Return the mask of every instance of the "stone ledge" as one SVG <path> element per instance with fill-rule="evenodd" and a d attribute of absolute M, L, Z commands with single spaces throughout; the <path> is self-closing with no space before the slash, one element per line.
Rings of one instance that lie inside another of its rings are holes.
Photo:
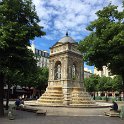
<path fill-rule="evenodd" d="M 34 113 L 38 111 L 39 110 L 31 107 L 24 106 L 26 107 L 19 109 L 20 110 L 29 112 L 33 112 Z"/>
<path fill-rule="evenodd" d="M 44 115 L 45 116 L 47 112 L 47 110 L 40 110 L 36 111 L 36 114 L 39 115 Z"/>
<path fill-rule="evenodd" d="M 117 111 L 107 111 L 109 112 L 105 112 L 106 117 L 107 116 L 114 117 L 120 117 L 120 112 L 119 111 L 115 112 Z"/>

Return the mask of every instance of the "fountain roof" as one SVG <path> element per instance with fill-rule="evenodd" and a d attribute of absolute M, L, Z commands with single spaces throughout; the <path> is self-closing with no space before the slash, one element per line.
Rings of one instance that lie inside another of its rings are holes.
<path fill-rule="evenodd" d="M 68 43 L 74 44 L 78 44 L 72 37 L 68 36 L 68 32 L 66 32 L 66 36 L 65 36 L 62 38 L 51 47 L 50 48 L 50 49 L 55 46 L 59 43 L 61 44 Z"/>
<path fill-rule="evenodd" d="M 75 43 L 75 42 L 70 36 L 66 36 L 64 37 L 57 42 L 63 43 L 67 43 L 67 42 L 71 43 Z"/>
<path fill-rule="evenodd" d="M 68 32 L 67 32 L 65 37 L 64 37 L 57 42 L 64 43 L 68 43 L 66 42 L 72 43 L 76 43 L 74 39 L 69 36 L 68 37 Z"/>

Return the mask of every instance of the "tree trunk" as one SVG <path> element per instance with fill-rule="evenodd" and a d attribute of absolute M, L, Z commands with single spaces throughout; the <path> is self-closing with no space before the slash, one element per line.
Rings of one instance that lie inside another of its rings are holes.
<path fill-rule="evenodd" d="M 122 86 L 123 98 L 122 98 L 124 102 L 124 74 L 122 74 Z"/>
<path fill-rule="evenodd" d="M 98 90 L 97 92 L 97 98 L 98 96 Z"/>
<path fill-rule="evenodd" d="M 121 101 L 121 91 L 119 91 L 119 101 Z"/>
<path fill-rule="evenodd" d="M 8 82 L 8 88 L 6 98 L 6 110 L 8 110 L 9 106 L 9 100 L 10 88 L 10 84 Z"/>
<path fill-rule="evenodd" d="M 93 99 L 95 100 L 96 99 L 95 94 L 95 92 L 93 92 Z"/>
<path fill-rule="evenodd" d="M 4 107 L 3 103 L 4 89 L 4 75 L 1 71 L 0 73 L 0 117 L 4 116 Z"/>
<path fill-rule="evenodd" d="M 106 90 L 106 102 L 108 102 L 108 94 Z"/>

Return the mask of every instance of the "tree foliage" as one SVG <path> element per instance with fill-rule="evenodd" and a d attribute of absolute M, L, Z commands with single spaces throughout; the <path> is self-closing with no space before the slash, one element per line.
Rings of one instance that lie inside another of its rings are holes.
<path fill-rule="evenodd" d="M 39 20 L 40 21 L 35 11 L 35 7 L 32 4 L 31 0 L 2 0 L 2 2 L 0 2 L 0 21 L 1 19 L 0 26 L 0 64 L 1 70 L 3 70 L 7 68 L 11 69 L 16 68 L 20 69 L 22 71 L 26 70 L 25 68 L 29 68 L 27 70 L 29 70 L 32 66 L 33 68 L 33 64 L 36 63 L 33 57 L 33 55 L 30 50 L 27 49 L 27 46 L 30 46 L 30 40 L 35 38 L 36 36 L 40 36 L 45 34 L 45 33 L 41 31 L 42 27 L 38 25 Z"/>
<path fill-rule="evenodd" d="M 100 92 L 98 91 L 103 92 L 116 92 L 116 90 L 119 94 L 120 95 L 123 90 L 123 85 L 121 76 L 118 75 L 113 77 L 114 78 L 104 76 L 100 77 L 95 75 L 91 75 L 89 78 L 85 78 L 84 80 L 84 84 L 85 86 L 87 91 L 90 92 Z"/>
<path fill-rule="evenodd" d="M 118 11 L 117 6 L 111 5 L 111 4 L 106 7 L 105 7 L 101 10 L 99 10 L 96 14 L 98 18 L 90 24 L 87 28 L 87 30 L 91 31 L 90 35 L 88 36 L 83 40 L 79 43 L 79 50 L 83 52 L 84 56 L 84 60 L 90 65 L 93 65 L 100 70 L 102 70 L 102 66 L 106 66 L 110 69 L 113 74 L 117 74 L 122 76 L 122 77 L 124 81 L 124 8 L 123 11 Z"/>
<path fill-rule="evenodd" d="M 93 92 L 98 91 L 98 88 L 99 76 L 93 74 L 93 76 L 92 74 L 89 78 L 85 78 L 84 80 L 84 84 L 88 92 Z"/>
<path fill-rule="evenodd" d="M 114 91 L 122 92 L 123 90 L 123 84 L 121 76 L 118 75 L 114 77 L 112 81 L 112 85 L 113 83 L 112 88 Z"/>
<path fill-rule="evenodd" d="M 49 68 L 45 67 L 40 68 L 42 67 L 37 67 L 37 71 L 36 69 L 35 73 L 31 74 L 33 73 L 27 75 L 23 75 L 23 76 L 22 80 L 18 79 L 23 83 L 19 83 L 19 85 L 24 86 L 30 87 L 34 87 L 37 88 L 42 89 L 43 86 L 43 89 L 46 84 L 47 86 L 48 80 L 48 69 Z"/>
<path fill-rule="evenodd" d="M 45 90 L 47 85 L 48 85 L 48 79 L 49 71 L 47 67 L 41 67 L 43 68 L 39 68 L 37 74 L 37 79 L 35 85 L 35 87 L 41 90 Z"/>
<path fill-rule="evenodd" d="M 26 47 L 29 46 L 30 46 L 30 40 L 32 40 L 36 37 L 38 37 L 46 34 L 42 31 L 43 27 L 38 24 L 40 21 L 37 15 L 35 10 L 35 6 L 33 5 L 31 0 L 1 0 L 0 3 L 0 81 L 1 85 L 0 90 L 0 115 L 3 115 L 3 88 L 5 80 L 7 70 L 9 70 L 9 72 L 15 72 L 16 70 L 20 72 L 20 73 L 24 73 L 35 72 L 37 66 L 36 65 L 36 61 L 33 56 L 33 53 Z"/>
<path fill-rule="evenodd" d="M 98 88 L 99 86 L 99 91 L 113 91 L 112 86 L 113 85 L 112 82 L 112 78 L 110 77 L 103 76 L 99 78 L 99 84 Z"/>

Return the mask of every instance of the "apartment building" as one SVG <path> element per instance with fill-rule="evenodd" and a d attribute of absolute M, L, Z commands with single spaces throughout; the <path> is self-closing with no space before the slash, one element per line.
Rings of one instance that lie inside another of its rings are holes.
<path fill-rule="evenodd" d="M 49 55 L 48 51 L 42 50 L 37 49 L 33 43 L 30 48 L 29 46 L 29 49 L 31 49 L 35 55 L 35 59 L 37 60 L 37 66 L 42 67 L 48 67 L 49 65 Z"/>
<path fill-rule="evenodd" d="M 103 66 L 103 70 L 102 71 L 98 71 L 96 67 L 94 69 L 94 74 L 101 76 L 100 77 L 104 76 L 109 77 L 113 77 L 113 76 L 110 71 L 106 66 Z"/>
<path fill-rule="evenodd" d="M 87 68 L 84 68 L 84 79 L 87 78 L 88 78 L 93 74 L 92 71 Z"/>

